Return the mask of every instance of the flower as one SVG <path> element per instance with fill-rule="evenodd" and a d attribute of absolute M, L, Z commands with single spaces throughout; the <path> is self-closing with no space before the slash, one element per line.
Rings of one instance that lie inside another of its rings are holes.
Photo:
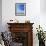
<path fill-rule="evenodd" d="M 42 40 L 45 41 L 45 37 L 42 27 L 41 28 L 39 24 L 39 28 L 35 28 L 37 29 L 37 32 L 36 37 L 38 34 L 38 40 Z"/>

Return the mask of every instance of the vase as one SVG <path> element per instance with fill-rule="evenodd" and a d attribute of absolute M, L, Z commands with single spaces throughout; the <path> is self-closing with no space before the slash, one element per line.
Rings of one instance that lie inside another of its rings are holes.
<path fill-rule="evenodd" d="M 45 46 L 45 41 L 41 40 L 39 40 L 39 46 Z"/>

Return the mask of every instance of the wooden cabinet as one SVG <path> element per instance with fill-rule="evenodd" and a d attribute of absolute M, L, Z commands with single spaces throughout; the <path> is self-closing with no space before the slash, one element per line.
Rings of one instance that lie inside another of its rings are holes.
<path fill-rule="evenodd" d="M 33 46 L 33 30 L 31 29 L 33 29 L 32 25 L 34 24 L 32 23 L 6 23 L 9 25 L 8 29 L 9 27 L 9 31 L 11 31 L 13 39 L 15 40 L 12 40 L 19 43 L 23 43 L 23 45 L 21 46 Z"/>

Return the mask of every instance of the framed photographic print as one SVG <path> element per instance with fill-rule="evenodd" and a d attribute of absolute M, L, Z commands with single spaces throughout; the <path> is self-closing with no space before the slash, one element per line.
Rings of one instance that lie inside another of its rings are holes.
<path fill-rule="evenodd" d="M 18 16 L 25 16 L 26 14 L 26 3 L 16 3 L 15 6 L 15 15 Z"/>

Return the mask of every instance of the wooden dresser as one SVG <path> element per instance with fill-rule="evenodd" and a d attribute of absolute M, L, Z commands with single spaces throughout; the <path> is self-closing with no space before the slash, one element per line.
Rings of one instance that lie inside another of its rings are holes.
<path fill-rule="evenodd" d="M 12 33 L 12 37 L 13 41 L 20 43 L 24 43 L 23 44 L 22 46 L 33 46 L 33 30 L 31 29 L 33 29 L 32 25 L 34 24 L 32 23 L 6 23 L 10 26 L 8 27 L 10 32 Z"/>

